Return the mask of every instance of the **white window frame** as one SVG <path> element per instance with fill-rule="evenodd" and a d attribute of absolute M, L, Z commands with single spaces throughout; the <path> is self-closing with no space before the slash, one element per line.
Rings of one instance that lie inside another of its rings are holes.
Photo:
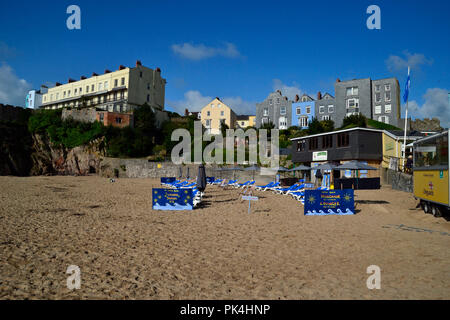
<path fill-rule="evenodd" d="M 334 113 L 334 105 L 329 105 L 328 108 L 328 113 Z M 331 107 L 331 112 L 330 110 Z"/>
<path fill-rule="evenodd" d="M 360 95 L 359 94 L 359 90 L 358 86 L 353 86 L 355 87 L 347 87 L 346 90 L 346 96 Z M 349 95 L 349 91 L 350 89 L 350 93 Z"/>
<path fill-rule="evenodd" d="M 301 115 L 301 107 L 297 107 L 296 110 L 296 115 Z"/>
<path fill-rule="evenodd" d="M 308 117 L 303 116 L 298 118 L 298 123 L 300 127 L 307 127 L 308 125 Z"/>
<path fill-rule="evenodd" d="M 347 99 L 347 109 L 352 109 L 359 108 L 359 98 L 350 98 L 352 99 Z M 350 106 L 350 101 L 353 101 L 354 102 L 354 106 Z"/>
<path fill-rule="evenodd" d="M 269 112 L 268 108 L 264 108 L 263 111 L 263 116 L 268 116 Z"/>
<path fill-rule="evenodd" d="M 391 113 L 392 109 L 392 105 L 391 104 L 387 104 L 386 103 L 384 112 L 387 113 Z"/>
<path fill-rule="evenodd" d="M 322 117 L 322 121 L 326 120 L 330 120 L 330 116 L 329 115 L 325 115 L 323 116 Z"/>
<path fill-rule="evenodd" d="M 376 92 L 375 95 L 375 102 L 377 103 L 381 102 L 382 98 L 381 97 L 381 92 Z M 378 100 L 377 95 L 379 95 L 379 99 Z"/>
<path fill-rule="evenodd" d="M 206 119 L 205 122 L 205 126 L 208 128 L 210 128 L 211 124 L 211 120 L 210 119 Z"/>
<path fill-rule="evenodd" d="M 385 84 L 385 91 L 391 91 L 391 85 L 389 84 Z"/>
<path fill-rule="evenodd" d="M 319 114 L 324 114 L 325 112 L 325 106 L 319 106 Z"/>
<path fill-rule="evenodd" d="M 386 102 L 390 102 L 392 97 L 391 96 L 391 92 L 390 91 L 386 91 L 385 94 L 385 100 Z M 389 95 L 389 100 L 387 97 L 388 93 Z"/>
<path fill-rule="evenodd" d="M 306 106 L 305 110 L 306 112 L 306 114 L 311 114 L 311 106 Z"/>
<path fill-rule="evenodd" d="M 374 114 L 381 114 L 382 112 L 382 106 L 380 105 L 376 105 L 374 109 Z"/>
<path fill-rule="evenodd" d="M 280 109 L 280 115 L 286 115 L 287 109 L 285 106 L 281 106 Z"/>
<path fill-rule="evenodd" d="M 377 92 L 377 93 L 381 91 L 381 85 L 375 85 L 375 92 Z M 378 91 L 377 89 L 378 86 Z"/>

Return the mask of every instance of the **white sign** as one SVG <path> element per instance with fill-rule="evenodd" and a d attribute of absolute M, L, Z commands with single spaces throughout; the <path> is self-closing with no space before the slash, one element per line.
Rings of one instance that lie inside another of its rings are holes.
<path fill-rule="evenodd" d="M 258 197 L 254 196 L 242 196 L 242 200 L 254 201 L 258 201 L 259 199 Z"/>
<path fill-rule="evenodd" d="M 326 161 L 327 159 L 327 151 L 320 151 L 318 152 L 313 152 L 313 157 L 312 161 Z"/>

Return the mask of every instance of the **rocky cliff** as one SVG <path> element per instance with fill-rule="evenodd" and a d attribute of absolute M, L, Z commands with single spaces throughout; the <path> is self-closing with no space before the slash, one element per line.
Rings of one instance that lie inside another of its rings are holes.
<path fill-rule="evenodd" d="M 55 146 L 51 143 L 46 135 L 36 134 L 30 134 L 25 126 L 1 123 L 0 126 L 0 175 L 14 175 L 18 176 L 39 175 L 83 175 L 100 172 L 101 162 L 105 154 L 105 146 L 103 138 L 92 141 L 89 144 L 71 149 L 59 146 Z"/>

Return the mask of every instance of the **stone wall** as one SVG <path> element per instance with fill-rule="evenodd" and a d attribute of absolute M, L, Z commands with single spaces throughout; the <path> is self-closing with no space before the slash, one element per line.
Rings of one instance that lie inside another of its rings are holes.
<path fill-rule="evenodd" d="M 181 169 L 181 174 L 183 178 L 187 177 L 188 169 L 190 178 L 196 178 L 198 171 L 198 165 L 193 164 L 187 165 L 177 165 L 170 162 L 150 162 L 145 159 L 130 159 L 108 158 L 107 157 L 102 159 L 99 175 L 106 177 L 115 177 L 115 172 L 119 174 L 119 178 L 155 178 L 157 179 L 161 177 L 180 177 L 180 167 Z M 206 172 L 207 176 L 212 176 L 218 178 L 233 179 L 237 179 L 241 182 L 251 180 L 253 176 L 252 171 L 216 171 L 217 167 L 206 165 Z M 254 177 L 258 184 L 267 183 L 274 180 L 275 176 L 262 176 L 255 173 Z"/>
<path fill-rule="evenodd" d="M 87 122 L 92 123 L 96 121 L 96 109 L 94 108 L 76 109 L 72 109 L 70 110 L 66 108 L 65 107 L 62 111 L 62 117 L 61 115 L 62 120 L 68 120 L 66 119 L 71 118 L 74 120 L 82 122 Z"/>
<path fill-rule="evenodd" d="M 413 193 L 413 176 L 408 174 L 384 168 L 381 171 L 381 180 L 382 184 L 387 184 L 391 185 L 392 189 Z"/>

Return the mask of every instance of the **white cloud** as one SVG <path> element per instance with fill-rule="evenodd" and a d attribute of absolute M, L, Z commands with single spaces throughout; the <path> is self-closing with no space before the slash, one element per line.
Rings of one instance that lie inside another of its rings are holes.
<path fill-rule="evenodd" d="M 413 70 L 419 69 L 421 65 L 430 65 L 434 62 L 430 59 L 426 58 L 424 54 L 416 53 L 412 54 L 405 50 L 403 53 L 403 57 L 395 55 L 390 55 L 385 62 L 387 67 L 390 72 L 394 72 L 403 71 L 407 70 L 408 66 Z"/>
<path fill-rule="evenodd" d="M 209 47 L 202 44 L 196 45 L 188 43 L 184 43 L 182 44 L 175 44 L 171 46 L 172 51 L 176 54 L 184 58 L 191 60 L 198 60 L 207 59 L 216 56 L 222 56 L 228 58 L 237 58 L 242 56 L 234 44 L 230 43 L 225 43 L 225 46 L 221 48 Z"/>
<path fill-rule="evenodd" d="M 450 108 L 448 94 L 450 91 L 446 89 L 436 88 L 429 88 L 423 96 L 424 102 L 421 106 L 414 100 L 408 102 L 408 114 L 414 117 L 422 119 L 425 118 L 438 118 L 441 123 L 441 127 L 450 127 Z M 402 106 L 404 116 L 405 105 Z"/>
<path fill-rule="evenodd" d="M 10 66 L 6 64 L 2 64 L 0 67 L 0 103 L 13 105 L 20 106 L 24 106 L 27 93 L 31 88 L 31 84 L 25 80 L 18 77 Z"/>
<path fill-rule="evenodd" d="M 284 84 L 281 80 L 277 79 L 273 79 L 273 90 L 281 90 L 282 94 L 287 97 L 288 97 L 289 100 L 294 101 L 296 95 L 302 96 L 303 92 L 299 87 L 299 85 L 295 82 L 294 81 L 292 86 L 291 86 Z"/>
<path fill-rule="evenodd" d="M 185 92 L 183 100 L 173 101 L 168 101 L 168 105 L 176 112 L 183 115 L 186 108 L 190 111 L 199 112 L 206 105 L 214 99 L 214 97 L 207 96 L 203 96 L 199 91 L 192 90 Z M 256 111 L 256 103 L 254 102 L 246 101 L 240 97 L 223 97 L 225 98 L 220 98 L 225 104 L 232 108 L 235 113 L 239 115 L 243 114 L 247 114 L 254 115 Z"/>

